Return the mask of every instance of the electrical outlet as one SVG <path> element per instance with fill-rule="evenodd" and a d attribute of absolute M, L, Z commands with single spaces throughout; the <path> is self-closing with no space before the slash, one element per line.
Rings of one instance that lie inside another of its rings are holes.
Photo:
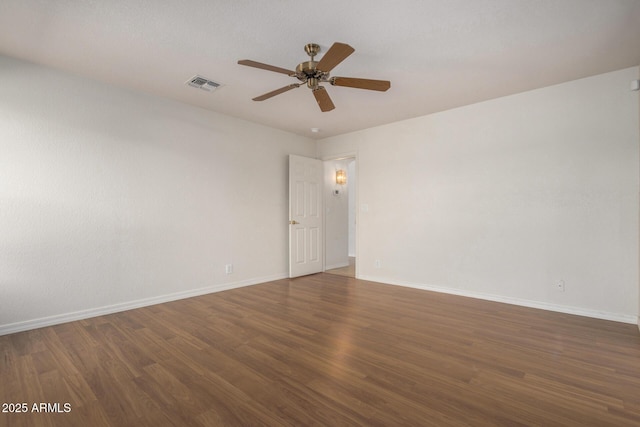
<path fill-rule="evenodd" d="M 225 267 L 225 273 L 228 274 L 232 274 L 233 272 L 233 264 L 226 264 Z"/>
<path fill-rule="evenodd" d="M 554 287 L 557 291 L 562 292 L 566 291 L 565 290 L 565 282 L 562 280 L 556 280 L 558 281 L 554 282 Z"/>
<path fill-rule="evenodd" d="M 379 260 L 375 260 L 374 265 L 374 267 L 378 269 L 381 268 L 381 260 L 377 259 Z"/>

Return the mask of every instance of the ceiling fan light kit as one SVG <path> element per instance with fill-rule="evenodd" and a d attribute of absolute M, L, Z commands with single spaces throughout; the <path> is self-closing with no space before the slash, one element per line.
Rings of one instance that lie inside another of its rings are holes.
<path fill-rule="evenodd" d="M 254 101 L 262 101 L 296 88 L 304 84 L 311 90 L 321 110 L 325 112 L 333 110 L 335 107 L 328 93 L 322 83 L 328 83 L 333 86 L 339 86 L 370 90 L 385 91 L 390 88 L 390 81 L 343 77 L 331 77 L 329 72 L 356 50 L 347 44 L 335 42 L 319 61 L 315 61 L 315 57 L 320 51 L 320 45 L 313 43 L 306 44 L 304 50 L 312 59 L 299 63 L 294 71 L 250 60 L 239 60 L 238 64 L 280 73 L 296 78 L 302 83 L 294 83 L 253 98 Z"/>

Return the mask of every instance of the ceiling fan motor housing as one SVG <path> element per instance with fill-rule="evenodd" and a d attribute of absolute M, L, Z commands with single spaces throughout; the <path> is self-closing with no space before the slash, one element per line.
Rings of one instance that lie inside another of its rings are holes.
<path fill-rule="evenodd" d="M 318 61 L 306 61 L 299 64 L 296 68 L 296 74 L 299 79 L 304 76 L 309 77 L 313 77 L 316 73 L 320 73 L 316 68 Z"/>
<path fill-rule="evenodd" d="M 308 87 L 312 89 L 315 89 L 320 81 L 327 81 L 328 73 L 326 73 L 316 69 L 317 61 L 307 61 L 299 64 L 296 68 L 296 72 L 295 76 L 302 82 L 306 82 Z"/>
<path fill-rule="evenodd" d="M 305 44 L 304 50 L 311 58 L 311 60 L 300 63 L 296 68 L 296 73 L 295 75 L 300 81 L 305 82 L 310 89 L 317 89 L 319 82 L 328 81 L 329 73 L 317 69 L 318 61 L 313 60 L 320 50 L 320 45 L 313 43 Z"/>

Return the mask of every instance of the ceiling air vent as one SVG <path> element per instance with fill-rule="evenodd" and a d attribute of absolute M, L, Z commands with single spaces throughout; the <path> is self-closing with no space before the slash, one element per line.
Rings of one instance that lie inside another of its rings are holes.
<path fill-rule="evenodd" d="M 214 91 L 216 89 L 221 86 L 221 84 L 203 77 L 198 75 L 196 75 L 185 83 L 190 86 L 210 92 Z"/>

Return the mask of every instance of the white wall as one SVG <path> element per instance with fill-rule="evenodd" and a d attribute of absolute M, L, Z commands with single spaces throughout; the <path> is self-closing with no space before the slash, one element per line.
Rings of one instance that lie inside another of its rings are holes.
<path fill-rule="evenodd" d="M 315 156 L 315 142 L 302 137 L 159 98 L 126 91 L 23 62 L 0 56 L 0 253 L 0 334 L 86 316 L 287 276 L 287 154 Z M 233 263 L 234 274 L 225 275 L 224 265 Z"/>
<path fill-rule="evenodd" d="M 358 250 L 359 274 L 361 278 L 498 300 L 631 322 L 635 322 L 638 311 L 639 124 L 638 93 L 629 91 L 629 82 L 639 75 L 636 67 L 327 139 L 320 142 L 318 152 L 321 158 L 344 152 L 357 152 L 359 197 Z M 559 279 L 566 283 L 566 292 L 557 292 L 552 284 Z M 374 268 L 375 260 L 381 260 L 381 268 Z"/>

